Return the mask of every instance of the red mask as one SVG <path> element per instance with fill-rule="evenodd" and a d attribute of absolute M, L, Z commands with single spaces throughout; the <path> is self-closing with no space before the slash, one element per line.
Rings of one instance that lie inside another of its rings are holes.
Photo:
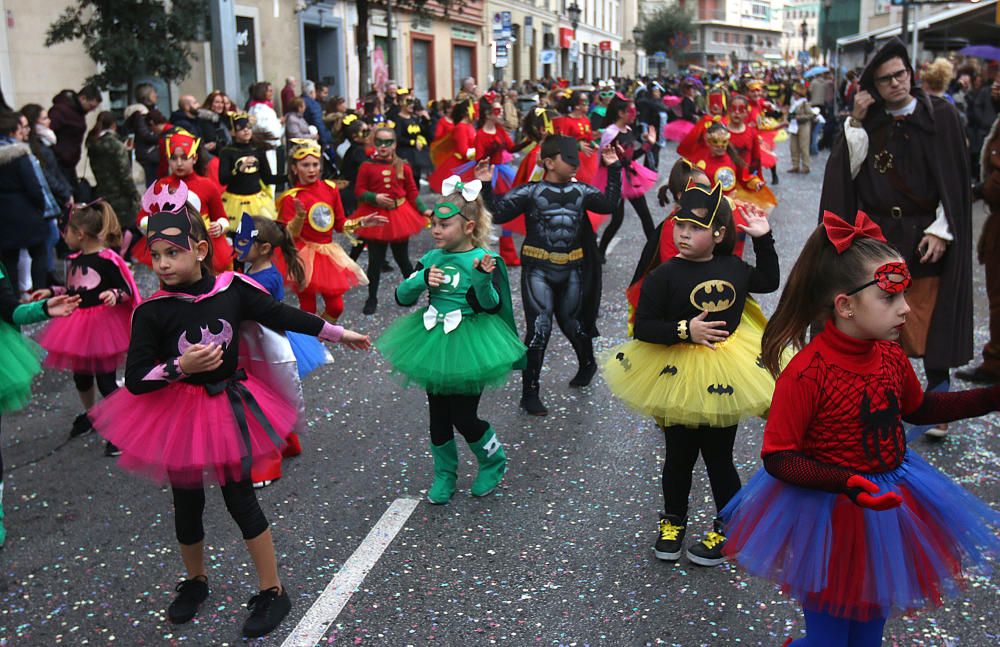
<path fill-rule="evenodd" d="M 911 287 L 912 279 L 906 263 L 901 261 L 894 261 L 879 266 L 874 273 L 874 279 L 848 292 L 846 296 L 851 296 L 872 285 L 877 285 L 879 289 L 889 294 L 898 294 Z"/>

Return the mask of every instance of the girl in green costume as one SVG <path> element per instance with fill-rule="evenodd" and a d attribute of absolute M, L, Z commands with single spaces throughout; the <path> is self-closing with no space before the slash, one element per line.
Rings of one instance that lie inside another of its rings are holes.
<path fill-rule="evenodd" d="M 432 234 L 437 247 L 424 255 L 411 276 L 396 289 L 396 302 L 407 307 L 414 304 L 427 289 L 430 303 L 425 308 L 397 319 L 375 343 L 405 386 L 418 386 L 427 391 L 430 417 L 431 452 L 434 458 L 434 481 L 427 495 L 430 503 L 446 504 L 455 492 L 458 458 L 453 429 L 458 429 L 477 458 L 479 469 L 470 491 L 473 496 L 486 496 L 498 486 L 506 470 L 506 454 L 490 424 L 477 416 L 482 390 L 502 386 L 511 370 L 522 367 L 526 349 L 518 337 L 513 319 L 508 278 L 504 262 L 486 248 L 492 219 L 479 196 L 480 181 L 463 182 L 455 175 L 442 183 L 445 200 L 434 208 Z"/>
<path fill-rule="evenodd" d="M 42 351 L 36 344 L 21 335 L 18 326 L 43 321 L 51 317 L 68 316 L 80 304 L 80 296 L 63 295 L 25 304 L 19 303 L 4 266 L 0 262 L 0 347 L 3 351 L 0 355 L 0 414 L 19 409 L 30 400 L 32 379 L 41 369 L 39 358 Z M 4 543 L 6 536 L 3 520 L 3 471 L 2 448 L 0 448 L 0 547 Z"/>

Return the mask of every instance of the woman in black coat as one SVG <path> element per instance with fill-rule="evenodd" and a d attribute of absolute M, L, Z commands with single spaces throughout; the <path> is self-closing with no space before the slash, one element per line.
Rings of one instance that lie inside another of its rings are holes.
<path fill-rule="evenodd" d="M 32 288 L 46 288 L 47 261 L 46 246 L 47 226 L 44 220 L 45 198 L 41 181 L 32 163 L 30 149 L 27 143 L 27 119 L 20 114 L 8 111 L 0 114 L 0 255 L 13 285 L 17 288 L 19 280 L 17 265 L 20 249 L 27 249 L 32 259 L 31 268 Z"/>

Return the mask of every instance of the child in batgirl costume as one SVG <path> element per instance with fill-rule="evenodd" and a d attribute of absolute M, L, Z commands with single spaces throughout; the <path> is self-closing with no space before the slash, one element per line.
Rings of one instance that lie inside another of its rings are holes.
<path fill-rule="evenodd" d="M 289 155 L 289 178 L 294 186 L 278 198 L 278 220 L 286 225 L 295 242 L 305 274 L 303 283 L 291 285 L 299 298 L 301 308 L 307 312 L 317 313 L 317 296 L 322 295 L 324 299 L 323 317 L 329 321 L 336 321 L 343 312 L 343 294 L 354 286 L 367 284 L 367 278 L 361 269 L 333 239 L 334 231 L 350 234 L 362 224 L 376 224 L 384 220 L 378 217 L 346 220 L 338 190 L 333 182 L 322 179 L 322 154 L 319 144 L 313 140 L 293 139 Z"/>
<path fill-rule="evenodd" d="M 165 149 L 169 157 L 168 163 L 169 175 L 156 181 L 153 186 L 153 196 L 157 196 L 166 191 L 173 194 L 181 183 L 185 184 L 188 201 L 200 212 L 209 235 L 213 249 L 212 260 L 214 272 L 224 272 L 232 267 L 233 249 L 226 236 L 231 224 L 222 201 L 221 193 L 214 182 L 196 172 L 195 167 L 201 140 L 185 131 L 180 130 L 165 137 Z M 146 244 L 137 245 L 135 252 L 136 260 L 147 265 L 152 265 Z M 140 229 L 145 230 L 149 213 L 144 206 L 136 217 Z"/>
<path fill-rule="evenodd" d="M 426 495 L 432 504 L 446 504 L 455 492 L 458 458 L 453 429 L 457 428 L 477 458 L 479 469 L 470 491 L 474 497 L 486 496 L 496 488 L 505 473 L 507 461 L 504 451 L 491 425 L 478 417 L 478 405 L 484 389 L 503 386 L 511 370 L 522 367 L 526 351 L 517 334 L 513 317 L 508 276 L 503 262 L 486 248 L 492 221 L 479 195 L 483 183 L 477 180 L 464 184 L 457 175 L 442 182 L 448 196 L 434 208 L 432 234 L 437 246 L 421 258 L 414 273 L 397 287 L 396 299 L 402 306 L 414 305 L 425 290 L 430 294 L 428 307 L 397 319 L 375 343 L 404 385 L 422 387 L 427 393 L 429 407 L 431 450 L 434 460 L 434 482 Z"/>
<path fill-rule="evenodd" d="M 268 186 L 276 184 L 280 181 L 272 172 L 266 157 L 267 150 L 272 147 L 254 141 L 253 119 L 246 112 L 237 112 L 228 114 L 233 138 L 233 143 L 223 148 L 219 155 L 220 160 L 219 179 L 226 189 L 222 196 L 223 205 L 228 216 L 231 230 L 235 230 L 243 213 L 265 216 L 272 219 L 277 218 L 273 196 Z"/>
<path fill-rule="evenodd" d="M 741 228 L 752 237 L 758 265 L 753 267 L 731 254 L 735 241 L 735 221 L 718 183 L 713 189 L 692 185 L 682 195 L 672 231 L 679 254 L 651 272 L 643 282 L 635 318 L 634 339 L 608 351 L 602 359 L 602 369 L 610 390 L 632 409 L 652 417 L 664 433 L 666 444 L 662 481 L 664 505 L 654 552 L 660 560 L 675 561 L 681 556 L 687 520 L 692 471 L 700 453 L 704 459 L 718 512 L 741 488 L 732 453 L 739 421 L 746 416 L 763 416 L 769 409 L 775 381 L 759 362 L 764 321 L 755 313 L 747 294 L 774 292 L 780 281 L 778 258 L 766 218 L 749 213 Z M 711 567 L 724 561 L 721 551 L 725 541 L 718 518 L 712 531 L 686 551 L 689 561 Z"/>

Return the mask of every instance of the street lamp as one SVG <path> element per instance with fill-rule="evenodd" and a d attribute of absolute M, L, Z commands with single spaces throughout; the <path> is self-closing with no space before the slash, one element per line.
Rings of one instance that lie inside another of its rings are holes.
<path fill-rule="evenodd" d="M 808 25 L 806 21 L 807 20 L 803 20 L 800 26 L 800 32 L 802 39 L 802 51 L 807 51 L 807 45 Z"/>
<path fill-rule="evenodd" d="M 635 54 L 635 77 L 639 78 L 639 53 L 640 45 L 644 32 L 642 28 L 637 25 L 632 31 Z"/>
<path fill-rule="evenodd" d="M 574 84 L 576 85 L 578 65 L 577 61 L 579 56 L 579 45 L 577 40 L 576 31 L 582 13 L 581 9 L 574 0 L 572 4 L 566 9 L 567 13 L 573 32 L 573 37 L 576 44 L 576 56 L 573 61 L 572 66 L 572 79 Z"/>

